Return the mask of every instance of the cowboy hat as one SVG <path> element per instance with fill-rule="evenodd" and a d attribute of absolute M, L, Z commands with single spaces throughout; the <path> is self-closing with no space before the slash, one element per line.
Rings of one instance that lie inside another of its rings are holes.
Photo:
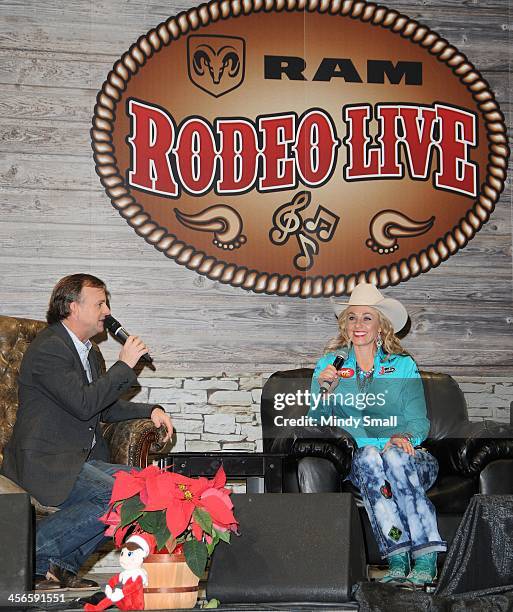
<path fill-rule="evenodd" d="M 387 318 L 391 323 L 395 333 L 401 330 L 407 322 L 408 314 L 404 306 L 398 300 L 391 298 L 385 298 L 375 285 L 367 283 L 360 283 L 354 287 L 348 302 L 345 303 L 337 302 L 332 299 L 332 305 L 337 318 L 350 306 L 369 306 L 377 310 Z"/>

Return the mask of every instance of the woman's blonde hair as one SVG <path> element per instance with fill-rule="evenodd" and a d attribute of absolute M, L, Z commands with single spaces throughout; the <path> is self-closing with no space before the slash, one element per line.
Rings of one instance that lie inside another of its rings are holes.
<path fill-rule="evenodd" d="M 381 330 L 381 338 L 383 342 L 382 348 L 388 355 L 397 354 L 407 355 L 409 354 L 402 346 L 399 340 L 395 334 L 391 323 L 388 318 L 383 315 L 379 310 L 369 307 L 374 312 L 378 315 L 379 322 Z M 346 331 L 348 317 L 350 309 L 346 308 L 339 316 L 338 321 L 339 332 L 336 337 L 329 341 L 325 348 L 325 352 L 332 352 L 342 347 L 349 348 L 351 343 Z"/>

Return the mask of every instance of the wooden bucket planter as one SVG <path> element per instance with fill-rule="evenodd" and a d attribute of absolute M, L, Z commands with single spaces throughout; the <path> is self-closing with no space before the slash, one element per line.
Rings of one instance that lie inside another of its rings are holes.
<path fill-rule="evenodd" d="M 144 588 L 144 601 L 146 610 L 182 608 L 193 608 L 197 602 L 199 578 L 191 571 L 186 563 L 184 554 L 154 554 L 147 557 L 143 565 L 148 575 L 148 586 Z"/>

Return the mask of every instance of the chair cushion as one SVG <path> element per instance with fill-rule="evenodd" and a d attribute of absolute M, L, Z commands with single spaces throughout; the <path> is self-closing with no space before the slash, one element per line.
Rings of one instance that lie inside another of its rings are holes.
<path fill-rule="evenodd" d="M 423 383 L 427 409 L 427 415 L 430 421 L 430 429 L 428 439 L 433 440 L 438 440 L 449 437 L 459 437 L 461 425 L 468 422 L 468 416 L 466 402 L 463 393 L 455 380 L 448 374 L 420 371 Z"/>

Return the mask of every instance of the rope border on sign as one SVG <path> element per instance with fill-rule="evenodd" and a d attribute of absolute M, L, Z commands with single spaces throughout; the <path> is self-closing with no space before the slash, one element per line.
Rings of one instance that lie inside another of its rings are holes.
<path fill-rule="evenodd" d="M 394 10 L 360 0 L 222 0 L 215 0 L 169 19 L 144 35 L 116 62 L 97 97 L 91 133 L 96 171 L 113 205 L 139 235 L 169 258 L 213 280 L 261 293 L 304 298 L 338 296 L 350 293 L 355 285 L 361 282 L 368 282 L 384 288 L 412 278 L 435 267 L 465 246 L 489 218 L 504 187 L 509 153 L 504 117 L 487 82 L 465 56 L 447 41 L 428 28 Z M 428 247 L 393 264 L 356 273 L 316 277 L 283 275 L 252 270 L 207 255 L 182 241 L 155 222 L 131 194 L 117 168 L 112 139 L 116 106 L 121 99 L 127 84 L 152 55 L 183 35 L 220 20 L 262 11 L 291 12 L 301 11 L 327 13 L 355 19 L 385 28 L 423 47 L 439 61 L 447 65 L 471 93 L 483 118 L 487 135 L 489 152 L 486 177 L 478 198 L 457 225 Z"/>

